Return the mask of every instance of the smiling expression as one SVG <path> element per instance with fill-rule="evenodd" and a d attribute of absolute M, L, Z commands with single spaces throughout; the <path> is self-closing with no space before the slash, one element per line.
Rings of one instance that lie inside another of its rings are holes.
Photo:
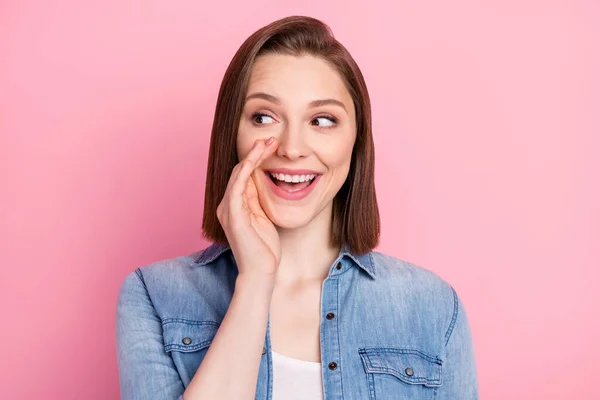
<path fill-rule="evenodd" d="M 267 54 L 257 58 L 251 73 L 243 112 L 240 120 L 237 141 L 238 158 L 242 161 L 257 139 L 267 139 L 272 136 L 278 139 L 279 145 L 275 153 L 268 158 L 254 171 L 252 176 L 256 185 L 261 206 L 273 223 L 282 228 L 295 228 L 303 226 L 325 212 L 331 217 L 332 201 L 348 176 L 353 148 L 356 138 L 356 121 L 353 101 L 340 75 L 331 65 L 319 58 L 307 55 L 299 56 L 276 54 Z"/>

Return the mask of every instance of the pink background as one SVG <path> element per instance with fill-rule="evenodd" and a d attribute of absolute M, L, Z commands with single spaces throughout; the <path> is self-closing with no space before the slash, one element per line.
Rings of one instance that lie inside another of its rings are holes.
<path fill-rule="evenodd" d="M 0 5 L 0 213 L 3 262 L 0 295 L 2 307 L 0 397 L 7 399 L 117 399 L 118 391 L 114 331 L 115 303 L 119 286 L 128 272 L 151 261 L 189 253 L 204 246 L 200 232 L 208 142 L 217 91 L 226 67 L 238 46 L 257 28 L 285 15 L 304 14 L 324 19 L 353 54 L 365 75 L 372 97 L 377 158 L 376 174 L 383 228 L 380 250 L 432 269 L 455 286 L 466 305 L 474 336 L 482 400 L 591 398 L 595 392 L 600 354 L 599 291 L 600 181 L 600 4 L 596 1 L 427 1 L 423 2 L 305 1 L 296 6 L 261 0 L 251 2 L 145 1 L 3 1 Z"/>

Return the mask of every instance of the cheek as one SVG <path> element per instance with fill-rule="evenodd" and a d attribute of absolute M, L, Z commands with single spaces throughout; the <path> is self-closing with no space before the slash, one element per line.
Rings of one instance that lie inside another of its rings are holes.
<path fill-rule="evenodd" d="M 338 148 L 337 150 L 327 154 L 321 153 L 319 157 L 327 168 L 329 174 L 332 181 L 341 181 L 345 180 L 349 170 L 351 159 L 351 154 L 347 154 Z"/>
<path fill-rule="evenodd" d="M 326 146 L 321 147 L 322 151 L 319 152 L 319 157 L 327 166 L 330 170 L 348 170 L 351 160 L 354 143 L 354 138 L 351 139 L 346 136 L 343 140 L 339 140 L 333 141 Z"/>
<path fill-rule="evenodd" d="M 239 161 L 243 160 L 250 151 L 257 140 L 266 140 L 270 137 L 273 136 L 273 132 L 266 132 L 266 128 L 260 131 L 256 128 L 247 124 L 242 121 L 239 125 L 236 141 L 237 152 Z"/>
<path fill-rule="evenodd" d="M 352 151 L 353 143 L 341 145 L 333 152 L 328 154 L 328 159 L 327 166 L 331 175 L 331 183 L 338 191 L 347 178 L 349 173 L 352 156 Z"/>

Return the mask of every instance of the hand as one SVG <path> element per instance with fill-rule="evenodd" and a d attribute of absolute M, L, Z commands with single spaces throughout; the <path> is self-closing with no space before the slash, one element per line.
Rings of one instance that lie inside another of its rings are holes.
<path fill-rule="evenodd" d="M 240 275 L 274 279 L 281 257 L 281 251 L 279 238 L 276 228 L 267 216 L 259 203 L 258 194 L 252 173 L 257 167 L 277 149 L 278 143 L 274 137 L 267 141 L 257 140 L 245 159 L 235 166 L 230 177 L 226 191 L 222 200 L 217 209 L 217 217 L 221 224 L 234 255 Z"/>

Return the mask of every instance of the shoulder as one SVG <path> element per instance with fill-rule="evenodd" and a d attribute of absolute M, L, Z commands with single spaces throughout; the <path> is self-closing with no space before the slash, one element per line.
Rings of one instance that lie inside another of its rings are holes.
<path fill-rule="evenodd" d="M 166 283 L 171 281 L 175 282 L 179 279 L 183 278 L 186 269 L 193 267 L 195 261 L 205 249 L 186 255 L 182 255 L 170 258 L 158 260 L 144 265 L 139 265 L 133 270 L 129 272 L 121 286 L 125 288 L 132 286 L 140 285 L 144 286 L 153 285 L 157 282 Z"/>
<path fill-rule="evenodd" d="M 159 314 L 167 314 L 176 313 L 179 308 L 185 308 L 189 303 L 189 299 L 193 298 L 199 301 L 205 299 L 207 303 L 213 303 L 215 297 L 220 298 L 234 282 L 236 268 L 231 257 L 227 256 L 221 246 L 217 244 L 213 244 L 203 249 L 187 254 L 156 261 L 139 267 L 128 273 L 121 285 L 119 296 L 119 303 L 135 297 L 139 301 L 150 302 Z"/>
<path fill-rule="evenodd" d="M 139 266 L 134 270 L 130 272 L 125 281 L 130 281 L 135 280 L 134 277 L 146 285 L 152 285 L 157 282 L 159 282 L 164 285 L 180 285 L 182 281 L 188 280 L 193 277 L 199 278 L 210 279 L 211 275 L 215 275 L 215 270 L 229 269 L 232 259 L 227 257 L 220 257 L 225 252 L 227 248 L 218 244 L 212 244 L 204 248 L 187 254 L 155 261 L 148 264 Z"/>
<path fill-rule="evenodd" d="M 138 266 L 126 275 L 120 286 L 119 293 L 119 304 L 135 298 L 140 300 L 145 299 L 150 300 L 151 293 L 161 290 L 161 288 L 177 285 L 184 279 L 186 269 L 190 267 L 203 250 L 189 254 L 155 261 L 148 264 Z"/>
<path fill-rule="evenodd" d="M 445 292 L 452 291 L 451 285 L 437 274 L 431 270 L 424 267 L 393 256 L 379 252 L 373 251 L 371 255 L 372 262 L 378 278 L 385 280 L 390 279 L 396 283 L 401 282 L 412 287 L 416 290 L 437 291 Z"/>
<path fill-rule="evenodd" d="M 451 331 L 457 316 L 460 300 L 456 291 L 452 285 L 433 271 L 424 267 L 384 253 L 373 251 L 371 255 L 374 270 L 377 276 L 377 281 L 391 292 L 399 293 L 403 304 L 437 320 L 440 326 Z"/>

